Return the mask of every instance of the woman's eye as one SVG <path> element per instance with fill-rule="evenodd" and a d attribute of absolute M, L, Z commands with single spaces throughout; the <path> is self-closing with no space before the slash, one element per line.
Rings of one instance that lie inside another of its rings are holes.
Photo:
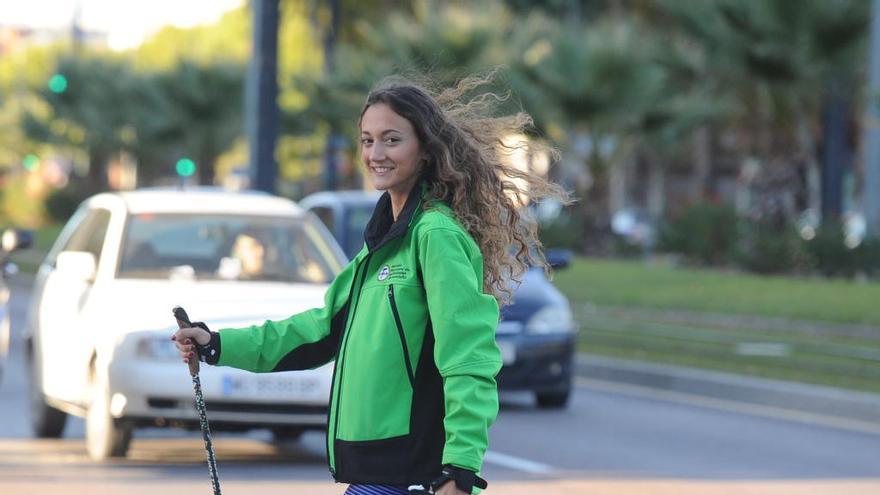
<path fill-rule="evenodd" d="M 372 143 L 372 140 L 367 138 L 362 138 L 361 140 L 361 144 L 364 146 L 368 145 Z"/>
<path fill-rule="evenodd" d="M 395 144 L 400 140 L 397 138 L 387 138 L 383 141 L 387 144 Z"/>

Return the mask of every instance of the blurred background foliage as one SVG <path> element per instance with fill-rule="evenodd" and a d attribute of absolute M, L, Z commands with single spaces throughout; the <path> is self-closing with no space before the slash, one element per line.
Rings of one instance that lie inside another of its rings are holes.
<path fill-rule="evenodd" d="M 503 0 L 337 1 L 282 0 L 279 37 L 279 191 L 294 198 L 327 186 L 324 167 L 327 153 L 339 154 L 338 186 L 359 187 L 356 147 L 356 119 L 366 92 L 386 75 L 401 74 L 447 87 L 466 75 L 498 71 L 491 90 L 505 96 L 501 111 L 525 110 L 535 118 L 530 138 L 543 141 L 562 152 L 549 169 L 549 176 L 575 192 L 580 201 L 571 208 L 549 208 L 540 232 L 546 244 L 590 254 L 637 256 L 670 253 L 687 264 L 740 268 L 761 273 L 818 273 L 831 276 L 877 276 L 880 241 L 859 237 L 853 220 L 864 170 L 857 157 L 862 114 L 870 99 L 864 92 L 869 3 L 861 0 Z M 66 219 L 83 197 L 102 190 L 176 183 L 175 162 L 187 156 L 197 164 L 196 183 L 223 185 L 248 168 L 242 103 L 247 64 L 251 57 L 251 12 L 247 3 L 208 26 L 163 29 L 136 48 L 122 52 L 65 40 L 6 53 L 0 59 L 0 158 L 3 223 L 35 227 Z M 838 173 L 848 188 L 829 200 L 822 195 L 824 175 Z"/>

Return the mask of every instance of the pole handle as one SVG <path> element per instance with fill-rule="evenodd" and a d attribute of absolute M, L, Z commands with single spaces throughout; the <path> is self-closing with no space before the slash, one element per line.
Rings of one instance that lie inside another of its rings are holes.
<path fill-rule="evenodd" d="M 185 310 L 179 306 L 174 307 L 172 312 L 177 322 L 179 328 L 189 328 L 193 326 Z M 198 356 L 194 356 L 188 359 L 188 365 L 191 376 L 197 376 L 200 369 Z"/>

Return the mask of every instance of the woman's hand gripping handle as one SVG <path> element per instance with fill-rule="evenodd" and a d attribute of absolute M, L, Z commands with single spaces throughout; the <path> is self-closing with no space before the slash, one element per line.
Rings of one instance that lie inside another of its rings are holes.
<path fill-rule="evenodd" d="M 211 333 L 206 329 L 192 324 L 185 310 L 178 306 L 173 309 L 173 313 L 178 323 L 179 329 L 171 338 L 175 343 L 184 362 L 188 364 L 191 376 L 196 376 L 199 372 L 199 360 L 198 351 L 195 344 L 202 346 L 207 345 L 211 339 Z"/>

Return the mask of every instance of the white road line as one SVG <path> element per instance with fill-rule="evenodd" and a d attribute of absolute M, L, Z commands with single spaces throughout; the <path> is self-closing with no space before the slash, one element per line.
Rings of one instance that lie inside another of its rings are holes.
<path fill-rule="evenodd" d="M 863 433 L 880 435 L 880 425 L 874 423 L 782 408 L 708 397 L 687 393 L 655 389 L 650 387 L 577 377 L 574 382 L 580 387 L 633 396 L 642 397 L 681 403 L 725 411 L 784 420 L 841 429 Z"/>
<path fill-rule="evenodd" d="M 534 474 L 548 474 L 556 470 L 548 465 L 516 457 L 492 451 L 487 451 L 484 456 L 484 461 L 504 467 Z"/>

